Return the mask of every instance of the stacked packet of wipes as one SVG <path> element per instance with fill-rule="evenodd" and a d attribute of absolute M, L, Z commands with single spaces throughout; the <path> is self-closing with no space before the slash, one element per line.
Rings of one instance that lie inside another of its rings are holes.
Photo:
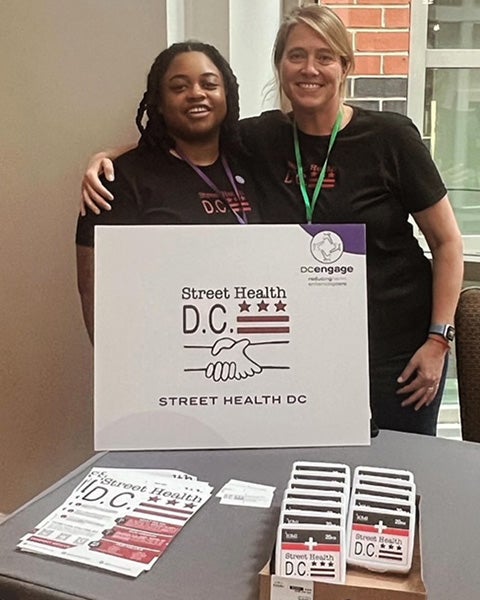
<path fill-rule="evenodd" d="M 412 561 L 416 514 L 414 477 L 411 471 L 362 466 L 355 468 L 347 524 L 347 563 L 380 572 L 390 571 L 406 573 L 410 570 Z"/>
<path fill-rule="evenodd" d="M 277 536 L 276 553 L 276 575 L 340 583 L 345 581 L 346 561 L 345 531 L 350 487 L 350 469 L 347 464 L 299 461 L 294 463 L 288 486 L 284 494 Z"/>

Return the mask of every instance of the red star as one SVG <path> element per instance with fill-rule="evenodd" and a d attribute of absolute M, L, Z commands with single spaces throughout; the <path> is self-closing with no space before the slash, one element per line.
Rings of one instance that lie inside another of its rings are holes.
<path fill-rule="evenodd" d="M 158 502 L 159 500 L 160 499 L 156 496 L 152 496 L 154 497 L 149 497 L 149 502 Z"/>
<path fill-rule="evenodd" d="M 283 312 L 285 311 L 286 303 L 283 303 L 280 299 L 278 302 L 273 305 L 276 307 L 276 312 L 283 311 Z"/>
<path fill-rule="evenodd" d="M 269 305 L 270 304 L 266 303 L 262 300 L 261 302 L 257 304 L 259 312 L 263 311 L 267 311 L 267 309 Z"/>
<path fill-rule="evenodd" d="M 240 311 L 241 312 L 245 312 L 243 311 L 249 312 L 249 309 L 251 305 L 251 304 L 245 302 L 247 301 L 243 301 L 240 305 L 239 303 Z"/>

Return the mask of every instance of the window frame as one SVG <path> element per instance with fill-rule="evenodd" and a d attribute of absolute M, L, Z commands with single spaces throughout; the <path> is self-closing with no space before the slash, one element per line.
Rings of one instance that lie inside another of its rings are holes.
<path fill-rule="evenodd" d="M 414 122 L 423 137 L 424 131 L 424 116 L 426 72 L 430 68 L 467 68 L 480 69 L 480 49 L 431 49 L 427 47 L 428 17 L 429 2 L 423 2 L 411 1 L 411 10 L 409 64 L 407 100 L 407 114 Z M 464 255 L 475 258 L 475 262 L 480 261 L 480 235 L 462 235 L 464 242 Z M 424 247 L 426 247 L 425 240 L 415 225 L 416 232 Z"/>

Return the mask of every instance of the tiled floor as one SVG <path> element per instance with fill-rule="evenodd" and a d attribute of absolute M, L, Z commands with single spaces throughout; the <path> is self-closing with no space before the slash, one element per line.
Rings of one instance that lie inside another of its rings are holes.
<path fill-rule="evenodd" d="M 447 379 L 442 403 L 438 420 L 437 435 L 441 437 L 462 440 L 461 431 L 457 384 L 456 375 L 452 376 L 449 375 Z"/>
<path fill-rule="evenodd" d="M 459 422 L 458 411 L 458 407 L 453 409 L 453 413 L 458 416 L 452 421 L 449 420 L 452 409 L 449 408 L 444 410 L 442 407 L 442 412 L 449 413 L 448 419 L 439 421 L 437 429 L 437 433 L 438 437 L 460 440 L 462 439 L 461 432 L 461 427 Z M 442 419 L 442 415 L 440 415 L 440 419 Z"/>

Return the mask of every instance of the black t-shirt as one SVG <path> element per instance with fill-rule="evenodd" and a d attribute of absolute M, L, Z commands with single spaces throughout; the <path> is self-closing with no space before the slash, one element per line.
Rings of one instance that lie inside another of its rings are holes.
<path fill-rule="evenodd" d="M 367 276 L 370 342 L 370 354 L 373 359 L 382 358 L 403 352 L 413 352 L 424 342 L 430 322 L 431 304 L 431 267 L 413 234 L 409 214 L 431 207 L 446 194 L 446 189 L 425 145 L 411 120 L 399 114 L 354 108 L 352 119 L 338 135 L 330 155 L 325 178 L 311 221 L 322 223 L 365 223 L 367 242 Z M 305 207 L 298 183 L 291 120 L 279 111 L 268 111 L 261 116 L 241 121 L 242 137 L 253 158 L 251 166 L 262 194 L 262 213 L 265 223 L 303 223 L 306 219 Z M 326 156 L 330 136 L 312 136 L 299 132 L 303 166 L 310 198 Z"/>
<path fill-rule="evenodd" d="M 238 159 L 228 161 L 239 195 L 238 199 L 219 159 L 213 165 L 200 168 L 222 193 L 216 193 L 187 163 L 168 152 L 161 149 L 152 149 L 140 146 L 114 160 L 115 176 L 114 182 L 108 182 L 102 177 L 102 182 L 114 195 L 111 211 L 103 211 L 97 216 L 89 211 L 85 217 L 78 217 L 76 240 L 77 245 L 94 247 L 94 226 L 99 225 L 202 224 L 238 224 L 234 211 L 241 215 L 243 211 L 249 223 L 258 223 L 260 219 L 253 180 L 246 169 L 244 162 Z"/>

